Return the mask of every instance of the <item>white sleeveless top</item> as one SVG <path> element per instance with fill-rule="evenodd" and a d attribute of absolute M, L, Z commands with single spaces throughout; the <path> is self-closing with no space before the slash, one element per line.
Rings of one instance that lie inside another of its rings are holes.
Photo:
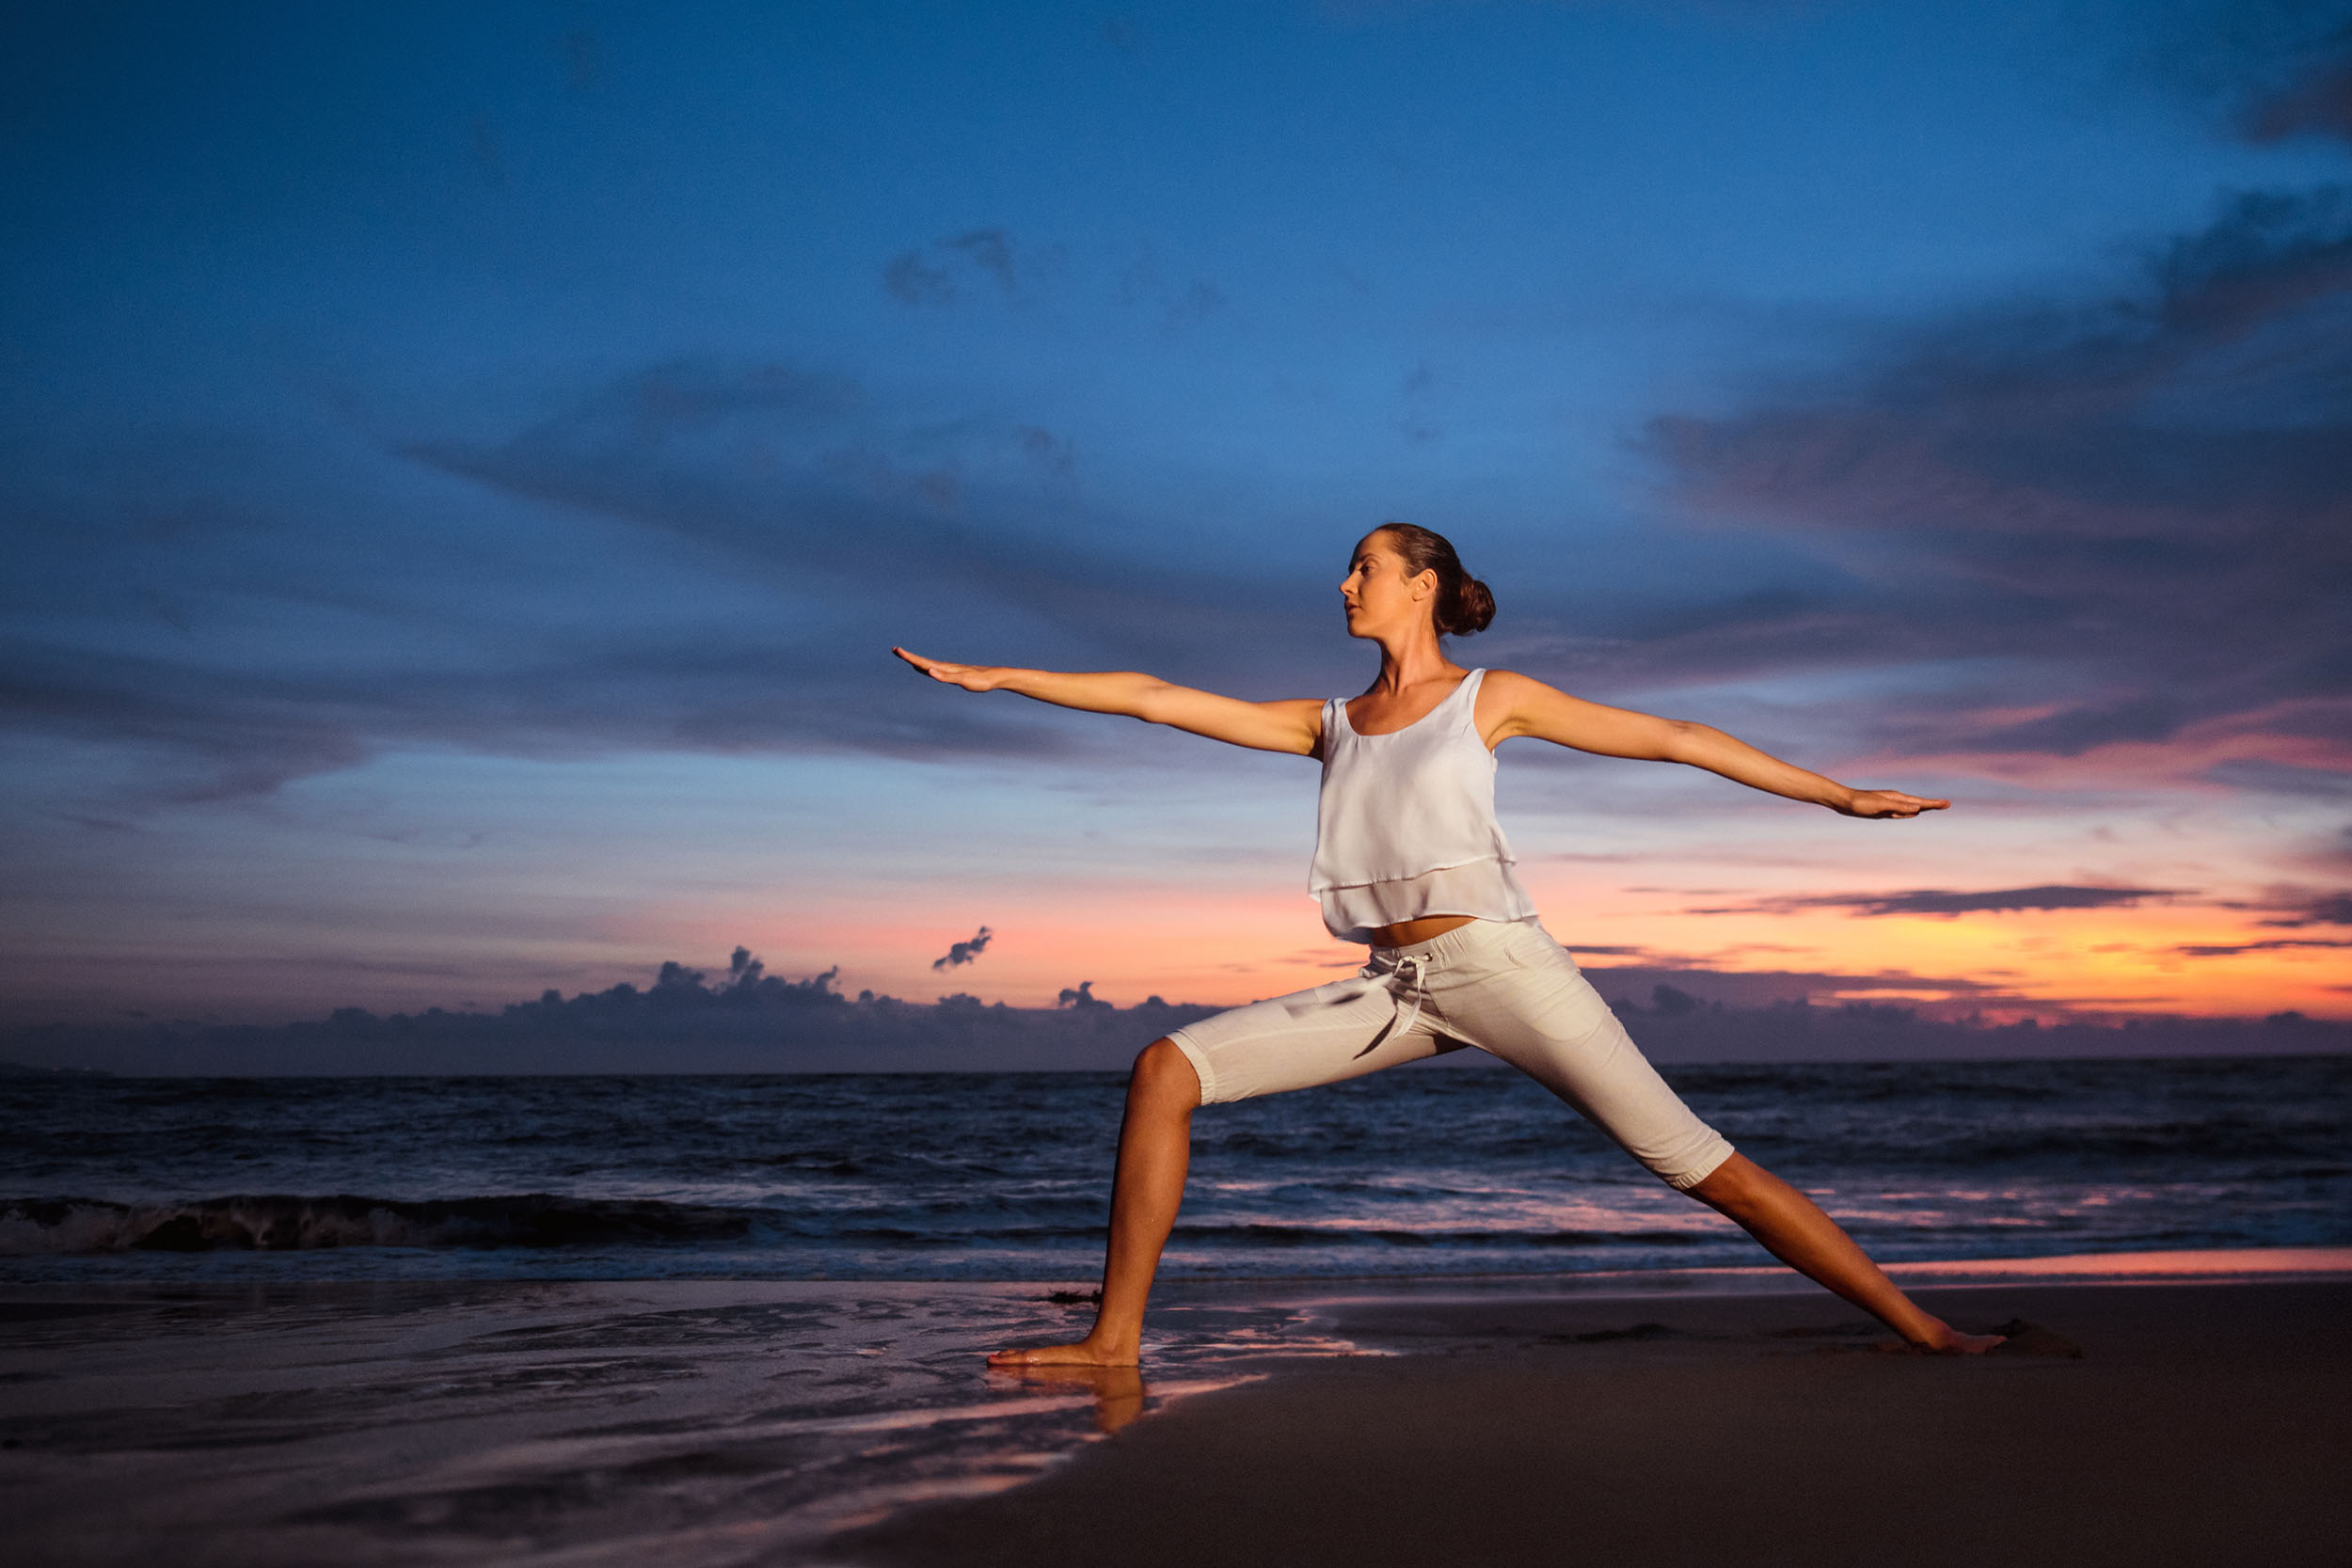
<path fill-rule="evenodd" d="M 1331 699 L 1324 705 L 1323 773 L 1311 890 L 1321 901 L 1327 927 L 1340 940 L 1369 943 L 1375 928 L 1429 915 L 1457 914 L 1507 922 L 1534 920 L 1538 912 L 1509 869 L 1515 858 L 1494 816 L 1493 795 L 1496 758 L 1481 738 L 1475 723 L 1475 703 L 1485 671 L 1473 670 L 1436 708 L 1401 731 L 1360 736 L 1348 721 L 1345 699 Z"/>

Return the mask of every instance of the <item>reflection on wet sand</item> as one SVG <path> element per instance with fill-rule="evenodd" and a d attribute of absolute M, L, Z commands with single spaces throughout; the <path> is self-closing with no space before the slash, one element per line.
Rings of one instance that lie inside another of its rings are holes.
<path fill-rule="evenodd" d="M 982 1353 L 1009 1335 L 1066 1334 L 1074 1307 L 1028 1286 L 661 1281 L 603 1284 L 485 1282 L 225 1291 L 16 1288 L 0 1303 L 0 1512 L 9 1518 L 12 1560 L 135 1563 L 175 1559 L 177 1543 L 199 1542 L 213 1560 L 262 1563 L 344 1560 L 709 1564 L 787 1556 L 837 1529 L 881 1519 L 912 1503 L 980 1496 L 1031 1480 L 1065 1456 L 1181 1398 L 1250 1380 L 1239 1360 L 1315 1352 L 1301 1308 L 1252 1298 L 1179 1306 L 1150 1343 L 1156 1371 L 1060 1368 L 991 1372 Z"/>
<path fill-rule="evenodd" d="M 1032 1386 L 1054 1386 L 1088 1388 L 1095 1400 L 1095 1427 L 1105 1434 L 1117 1433 L 1143 1413 L 1149 1391 L 1139 1367 L 1094 1367 L 1080 1365 L 1041 1365 L 991 1369 L 992 1380 Z"/>

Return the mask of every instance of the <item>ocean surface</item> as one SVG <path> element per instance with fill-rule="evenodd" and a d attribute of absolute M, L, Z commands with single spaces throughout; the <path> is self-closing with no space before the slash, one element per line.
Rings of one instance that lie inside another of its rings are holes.
<path fill-rule="evenodd" d="M 1097 1271 L 1123 1085 L 1117 1073 L 454 1079 L 0 1079 L 0 1281 L 669 1278 L 1091 1281 Z M 2352 1243 L 2352 1057 L 2296 1058 L 1676 1068 L 1667 1077 L 1741 1149 L 1811 1193 L 1884 1261 Z M 1165 1277 L 1312 1278 L 1544 1274 L 1757 1265 L 1767 1259 L 1737 1228 L 1651 1178 L 1542 1089 L 1508 1069 L 1434 1065 L 1198 1113 L 1188 1198 L 1163 1266 Z"/>

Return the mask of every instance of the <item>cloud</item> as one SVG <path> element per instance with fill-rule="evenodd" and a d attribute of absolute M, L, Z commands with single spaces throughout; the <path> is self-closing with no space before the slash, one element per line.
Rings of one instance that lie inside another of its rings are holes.
<path fill-rule="evenodd" d="M 1732 969 L 1686 955 L 1649 957 L 1644 962 L 1585 965 L 1589 978 L 1613 1007 L 1633 1008 L 1632 996 L 1656 994 L 1661 985 L 1713 1007 L 1745 1008 L 1884 996 L 1901 997 L 1934 1016 L 1950 1018 L 1989 1009 L 2038 1012 L 2046 1016 L 2065 1016 L 2076 1010 L 2069 1001 L 2020 996 L 2003 972 L 1988 971 L 1961 975 L 1923 974 L 1908 969 L 1889 969 L 1869 974 L 1819 971 Z M 2099 1013 L 2107 1009 L 2102 1004 L 2087 1010 Z M 1920 1004 L 1924 996 L 1939 1000 Z M 1580 956 L 1591 950 L 1573 948 Z"/>
<path fill-rule="evenodd" d="M 915 308 L 945 308 L 966 298 L 975 290 L 1018 306 L 1063 276 L 1068 259 L 1061 245 L 1024 246 L 999 227 L 974 229 L 898 253 L 883 264 L 880 275 L 884 292 L 903 305 Z M 1228 303 L 1223 290 L 1211 278 L 1197 274 L 1179 278 L 1165 274 L 1156 256 L 1147 248 L 1124 266 L 1108 294 L 1120 306 L 1155 312 L 1166 329 L 1184 326 L 1218 311 Z"/>
<path fill-rule="evenodd" d="M 975 607 L 1012 608 L 1122 653 L 1181 654 L 1233 637 L 1261 645 L 1294 596 L 1285 585 L 1219 573 L 1198 556 L 1139 565 L 1152 530 L 1127 530 L 1101 505 L 1077 520 L 1054 487 L 1069 476 L 1067 443 L 1035 421 L 967 416 L 941 419 L 878 405 L 852 383 L 783 365 L 678 360 L 607 383 L 503 442 L 419 441 L 402 449 L 413 459 L 511 495 L 622 520 L 724 553 L 735 572 L 807 590 L 814 576 L 906 604 L 930 592 L 949 598 L 975 621 Z"/>
<path fill-rule="evenodd" d="M 1065 988 L 1058 993 L 1057 1006 L 1080 1011 L 1097 1010 L 1112 1007 L 1112 1004 L 1095 997 L 1091 990 L 1093 981 L 1083 981 L 1075 988 Z"/>
<path fill-rule="evenodd" d="M 2352 140 L 2352 59 L 2318 59 L 2299 77 L 2270 97 L 2252 105 L 2246 121 L 2249 135 L 2258 141 L 2271 141 L 2300 133 L 2316 133 Z"/>
<path fill-rule="evenodd" d="M 771 974 L 746 946 L 735 947 L 723 976 L 675 959 L 661 963 L 647 986 L 626 983 L 567 996 L 556 989 L 492 1009 L 378 1014 L 358 1006 L 336 1007 L 321 1020 L 266 1026 L 177 1019 L 0 1030 L 0 1059 L 47 1068 L 93 1068 L 119 1072 L 236 1074 L 719 1071 L 967 1070 L 1032 1068 L 1124 1069 L 1139 1044 L 1220 1009 L 1152 998 L 1127 1008 L 1093 996 L 1090 981 L 1064 990 L 1056 1008 L 1016 1008 L 959 992 L 929 1005 L 836 990 L 837 967 L 793 980 Z M 2064 1000 L 2017 997 L 1981 980 L 1888 972 L 1876 975 L 1625 969 L 1590 972 L 1653 1058 L 1671 1061 L 1881 1060 L 2017 1056 L 2125 1056 L 2345 1051 L 2352 1027 L 2281 1013 L 2265 1021 L 2133 1016 L 2102 1023 Z M 1946 997 L 1937 1003 L 1844 1000 L 1870 992 Z"/>
<path fill-rule="evenodd" d="M 2352 926 L 2352 892 L 2337 892 L 2312 895 L 2296 901 L 2283 915 L 2257 921 L 2257 925 L 2267 927 L 2303 927 L 2314 926 Z"/>
<path fill-rule="evenodd" d="M 144 754 L 135 792 L 118 802 L 125 808 L 264 796 L 299 778 L 358 766 L 387 748 L 440 744 L 507 755 L 573 757 L 622 751 L 729 752 L 850 751 L 901 757 L 1069 755 L 1071 735 L 1019 711 L 944 702 L 893 666 L 878 637 L 865 649 L 810 649 L 787 639 L 716 632 L 686 645 L 617 628 L 592 641 L 541 659 L 486 659 L 475 666 L 422 671 L 392 662 L 355 667 L 228 670 L 151 655 L 20 649 L 0 687 L 0 714 L 16 727 L 138 747 Z"/>
<path fill-rule="evenodd" d="M 1862 916 L 1918 915 L 1950 917 L 1964 913 L 2091 909 L 2135 905 L 2147 898 L 2182 896 L 2185 890 L 2061 885 L 2040 886 L 1970 893 L 1926 888 L 1891 893 L 1844 893 L 1771 897 L 1745 904 L 1686 909 L 1686 914 L 1789 913 L 1798 910 L 1822 908 L 1842 909 Z"/>
<path fill-rule="evenodd" d="M 1227 299 L 1222 290 L 1206 277 L 1195 276 L 1182 283 L 1171 282 L 1163 273 L 1156 256 L 1147 250 L 1127 265 L 1120 277 L 1116 296 L 1121 305 L 1157 310 L 1163 327 L 1176 328 L 1206 317 L 1223 307 Z"/>
<path fill-rule="evenodd" d="M 2315 799 L 2352 800 L 2352 773 L 2251 759 L 2233 759 L 2221 762 L 2205 770 L 2205 779 L 2235 788 Z"/>
<path fill-rule="evenodd" d="M 990 280 L 1005 299 L 1019 299 L 1024 293 L 1023 277 L 1049 269 L 1057 259 L 1050 252 L 1017 264 L 1014 243 L 1002 229 L 983 227 L 898 254 L 882 269 L 884 290 L 903 303 L 914 306 L 949 304 L 959 297 L 958 281 Z"/>
<path fill-rule="evenodd" d="M 1101 1069 L 1126 1065 L 1139 1043 L 1217 1011 L 1215 1007 L 1152 999 L 1126 1009 L 1094 998 L 1086 987 L 1061 1008 L 1016 1008 L 960 992 L 924 1005 L 865 991 L 850 999 L 836 990 L 837 966 L 794 981 L 769 974 L 748 948 L 738 946 L 723 978 L 676 960 L 663 961 L 648 986 L 625 983 L 567 997 L 556 990 L 495 1009 L 380 1014 L 357 1006 L 336 1007 L 324 1020 L 264 1027 L 183 1019 L 86 1026 L 53 1024 L 0 1032 L 0 1054 L 8 1060 L 138 1072 L 353 1073 L 849 1070 L 915 1067 L 936 1071 L 1010 1067 Z"/>
<path fill-rule="evenodd" d="M 2330 0 L 2195 0 L 2169 8 L 2178 18 L 2165 18 L 2160 9 L 2141 21 L 2158 24 L 2155 52 L 2159 71 L 2196 98 L 2207 102 L 2234 134 L 2260 144 L 2305 135 L 2352 139 L 2352 13 Z"/>
<path fill-rule="evenodd" d="M 1689 607 L 1681 621 L 1640 629 L 1632 657 L 1681 676 L 1934 659 L 1985 673 L 1880 704 L 1867 720 L 1883 743 L 1915 754 L 2076 754 L 2109 744 L 2193 740 L 2216 753 L 2331 770 L 2352 768 L 2352 662 L 2340 634 L 2352 605 L 2352 196 L 2330 189 L 2234 196 L 2207 227 L 2149 254 L 2139 286 L 2106 303 L 2026 302 L 1967 313 L 1904 333 L 1847 372 L 1762 394 L 1741 412 L 1654 420 L 1644 440 L 1663 471 L 1668 504 L 1710 525 L 1767 530 L 1821 555 L 1848 576 L 1842 586 Z"/>
<path fill-rule="evenodd" d="M 1193 684 L 1245 690 L 1269 668 L 1335 669 L 1331 625 L 1298 612 L 1324 604 L 1323 574 L 1232 576 L 1212 551 L 1134 522 L 1105 497 L 1076 509 L 1072 441 L 1036 419 L 935 410 L 916 392 L 880 397 L 850 379 L 776 362 L 669 361 L 587 385 L 490 439 L 433 436 L 314 461 L 266 445 L 127 435 L 86 459 L 29 453 L 0 485 L 22 521 L 23 590 L 51 609 L 0 633 L 0 719 L 21 729 L 134 749 L 136 782 L 111 787 L 119 809 L 269 794 L 293 779 L 355 766 L 389 748 L 447 746 L 515 755 L 581 757 L 621 752 L 859 752 L 909 758 L 1057 756 L 1132 746 L 1124 731 L 1004 699 L 976 700 L 920 680 L 885 655 L 895 641 L 969 657 L 1150 670 Z"/>
<path fill-rule="evenodd" d="M 909 305 L 945 304 L 954 300 L 955 292 L 952 279 L 947 272 L 926 262 L 920 251 L 908 251 L 892 259 L 883 269 L 884 287 L 893 296 Z"/>
<path fill-rule="evenodd" d="M 990 927 L 983 925 L 970 940 L 954 942 L 945 956 L 933 961 L 930 967 L 936 973 L 975 961 L 988 946 L 993 933 Z"/>
<path fill-rule="evenodd" d="M 2234 944 L 2186 944 L 2174 947 L 2173 952 L 2185 957 L 2224 957 L 2247 953 L 2294 949 L 2330 949 L 2352 948 L 2352 941 L 2314 939 L 2272 939 Z"/>
<path fill-rule="evenodd" d="M 606 1013 L 578 1012 L 562 1001 L 484 1014 L 435 1012 L 382 1018 L 350 1009 L 326 1022 L 266 1027 L 151 1022 L 21 1030 L 0 1036 L 6 1061 L 43 1070 L 91 1069 L 131 1074 L 400 1074 L 869 1071 L 885 1070 L 1125 1069 L 1139 1043 L 1214 1011 L 1152 1000 L 1132 1008 L 1011 1008 L 961 997 L 931 1005 L 839 999 L 763 1007 L 658 1004 L 640 991 Z M 1790 1001 L 1776 1005 L 1626 1008 L 1645 1054 L 1662 1063 L 2059 1059 L 2344 1053 L 2352 1048 L 2352 1025 L 2281 1012 L 2262 1020 L 2157 1017 L 2100 1023 L 2026 1012 L 2017 1022 L 1928 1017 L 1909 1006 L 1860 1002 L 1823 1006 Z M 1484 1053 L 1458 1053 L 1447 1063 L 1477 1069 Z"/>
<path fill-rule="evenodd" d="M 1074 456 L 1069 440 L 1041 426 L 1023 424 L 1016 433 L 1023 451 L 1052 473 L 1062 478 L 1071 477 L 1074 467 Z"/>
<path fill-rule="evenodd" d="M 1222 689 L 1248 689 L 1274 668 L 1320 683 L 1349 662 L 1322 618 L 1323 573 L 1236 572 L 1114 495 L 1075 496 L 1071 440 L 1026 412 L 950 407 L 793 363 L 707 357 L 667 360 L 543 396 L 536 413 L 486 435 L 435 435 L 390 444 L 405 483 L 463 482 L 514 536 L 543 529 L 548 556 L 606 577 L 546 592 L 542 626 L 490 625 L 445 580 L 407 605 L 359 607 L 382 657 L 310 657 L 291 634 L 277 656 L 207 662 L 201 598 L 152 590 L 138 616 L 169 603 L 172 641 L 11 644 L 0 708 L 20 722 L 154 747 L 156 795 L 185 800 L 254 793 L 403 744 L 582 755 L 612 750 L 857 750 L 909 756 L 1062 754 L 1117 737 L 1004 703 L 956 703 L 866 653 L 925 629 L 965 657 L 1139 668 Z M 2246 787 L 2321 787 L 2352 770 L 2352 663 L 2340 635 L 2352 561 L 2352 203 L 2322 196 L 2246 198 L 2151 262 L 2140 293 L 2107 305 L 2022 307 L 1929 325 L 1844 374 L 1769 394 L 1731 415 L 1661 420 L 1647 435 L 1676 508 L 1798 543 L 1826 562 L 1814 583 L 1710 594 L 1684 581 L 1668 606 L 1624 612 L 1601 636 L 1494 651 L 1540 673 L 1652 687 L 1815 669 L 1943 662 L 1946 687 L 1853 703 L 1841 717 L 1883 752 L 2068 755 L 2118 740 L 2198 744 L 2205 775 Z M 119 470 L 201 473 L 202 503 L 158 492 L 141 515 L 244 515 L 237 474 L 274 471 L 271 453 L 200 470 L 126 449 Z M 267 515 L 211 559 L 287 626 L 330 597 L 324 584 L 247 570 Z M 688 628 L 651 613 L 638 586 L 645 562 L 737 597 L 723 620 Z M 305 558 L 344 562 L 362 536 L 408 531 L 400 503 L 325 508 L 307 499 L 292 515 L 350 515 L 346 533 L 306 532 Z M 981 230 L 922 253 L 998 288 Z M 87 516 L 60 513 L 53 530 L 60 563 L 90 535 Z M 532 607 L 535 585 L 518 577 L 510 606 Z"/>
<path fill-rule="evenodd" d="M 2290 929 L 2329 926 L 2352 927 L 2352 892 L 2319 890 L 2291 884 L 2269 887 L 2262 896 L 2251 900 L 2220 900 L 2220 908 L 2266 914 L 2253 923 L 2259 927 Z"/>

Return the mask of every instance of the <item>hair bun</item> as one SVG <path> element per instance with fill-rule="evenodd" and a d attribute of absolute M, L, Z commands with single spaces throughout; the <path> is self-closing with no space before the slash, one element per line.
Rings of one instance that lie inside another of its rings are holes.
<path fill-rule="evenodd" d="M 1456 594 L 1449 620 L 1453 624 L 1442 628 L 1454 635 L 1470 635 L 1485 630 L 1491 623 L 1495 610 L 1493 595 L 1484 581 L 1465 576 Z"/>

